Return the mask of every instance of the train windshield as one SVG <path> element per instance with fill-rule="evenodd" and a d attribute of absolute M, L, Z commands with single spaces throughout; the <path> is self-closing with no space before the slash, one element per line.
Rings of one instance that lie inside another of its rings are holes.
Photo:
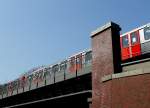
<path fill-rule="evenodd" d="M 150 27 L 145 27 L 144 30 L 144 36 L 145 40 L 149 40 L 150 38 Z"/>

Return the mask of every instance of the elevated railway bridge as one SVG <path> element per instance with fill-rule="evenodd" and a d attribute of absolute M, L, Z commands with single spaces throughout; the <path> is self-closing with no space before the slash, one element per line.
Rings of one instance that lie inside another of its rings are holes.
<path fill-rule="evenodd" d="M 13 88 L 12 91 L 8 91 L 4 92 L 4 90 L 1 95 L 0 106 L 3 107 L 12 107 L 29 106 L 30 104 L 34 105 L 35 104 L 44 103 L 46 104 L 47 102 L 52 103 L 57 102 L 64 104 L 62 100 L 64 100 L 64 102 L 69 101 L 71 101 L 69 103 L 75 102 L 76 104 L 73 105 L 73 106 L 80 103 L 81 104 L 85 104 L 86 107 L 88 105 L 87 102 L 87 101 L 91 96 L 91 89 L 92 91 L 91 84 L 91 65 L 89 65 L 82 69 L 81 74 L 77 73 L 79 72 L 71 73 L 70 77 L 69 75 L 58 76 L 54 75 L 53 76 L 48 73 L 39 81 L 35 82 L 33 80 L 29 82 L 25 85 L 20 88 L 18 86 Z M 82 99 L 83 101 L 79 100 Z"/>
<path fill-rule="evenodd" d="M 47 83 L 49 79 L 45 77 L 39 84 L 37 81 L 36 88 L 33 82 L 28 89 L 22 88 L 22 92 L 20 89 L 16 89 L 16 91 L 15 92 L 15 88 L 11 95 L 8 92 L 1 95 L 0 102 L 0 107 L 8 108 L 25 107 L 32 107 L 35 105 L 41 105 L 45 106 L 47 105 L 59 107 L 59 106 L 72 107 L 82 107 L 89 108 L 89 106 L 91 102 L 92 93 L 92 89 L 91 64 L 89 66 L 85 67 L 86 69 L 83 68 L 82 72 L 84 73 L 81 75 L 76 74 L 70 78 L 62 81 L 56 82 L 50 84 Z M 145 69 L 150 67 L 150 58 L 146 58 L 144 59 L 139 60 L 123 63 L 121 64 L 124 73 L 140 69 Z"/>

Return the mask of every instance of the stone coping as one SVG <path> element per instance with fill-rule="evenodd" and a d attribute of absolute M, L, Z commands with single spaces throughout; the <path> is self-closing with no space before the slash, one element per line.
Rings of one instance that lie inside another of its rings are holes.
<path fill-rule="evenodd" d="M 101 82 L 103 82 L 114 79 L 120 78 L 133 76 L 145 74 L 150 74 L 150 68 L 142 68 L 140 69 L 139 69 L 128 71 L 115 74 L 105 75 L 107 76 L 102 77 Z"/>
<path fill-rule="evenodd" d="M 111 21 L 102 26 L 91 32 L 90 36 L 93 37 L 97 34 L 113 26 L 114 27 L 118 27 L 120 29 L 119 25 L 118 25 L 115 23 Z"/>

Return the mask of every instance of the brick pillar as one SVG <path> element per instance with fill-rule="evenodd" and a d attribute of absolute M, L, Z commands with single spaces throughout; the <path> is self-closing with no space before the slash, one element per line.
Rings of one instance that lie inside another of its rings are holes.
<path fill-rule="evenodd" d="M 99 28 L 91 33 L 92 45 L 92 55 L 93 59 L 92 68 L 92 108 L 111 108 L 111 82 L 109 82 L 106 84 L 104 86 L 101 80 L 102 77 L 109 74 L 121 72 L 121 65 L 120 40 L 120 26 L 112 22 L 110 22 L 105 25 Z"/>

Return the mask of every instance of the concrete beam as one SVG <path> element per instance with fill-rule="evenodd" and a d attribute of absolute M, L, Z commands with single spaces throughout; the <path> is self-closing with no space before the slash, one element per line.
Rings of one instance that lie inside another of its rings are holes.
<path fill-rule="evenodd" d="M 133 76 L 146 74 L 150 74 L 150 68 L 140 68 L 142 69 L 137 69 L 133 70 L 120 73 L 107 75 L 101 78 L 100 81 L 103 82 L 107 81 L 118 78 L 128 77 Z"/>

